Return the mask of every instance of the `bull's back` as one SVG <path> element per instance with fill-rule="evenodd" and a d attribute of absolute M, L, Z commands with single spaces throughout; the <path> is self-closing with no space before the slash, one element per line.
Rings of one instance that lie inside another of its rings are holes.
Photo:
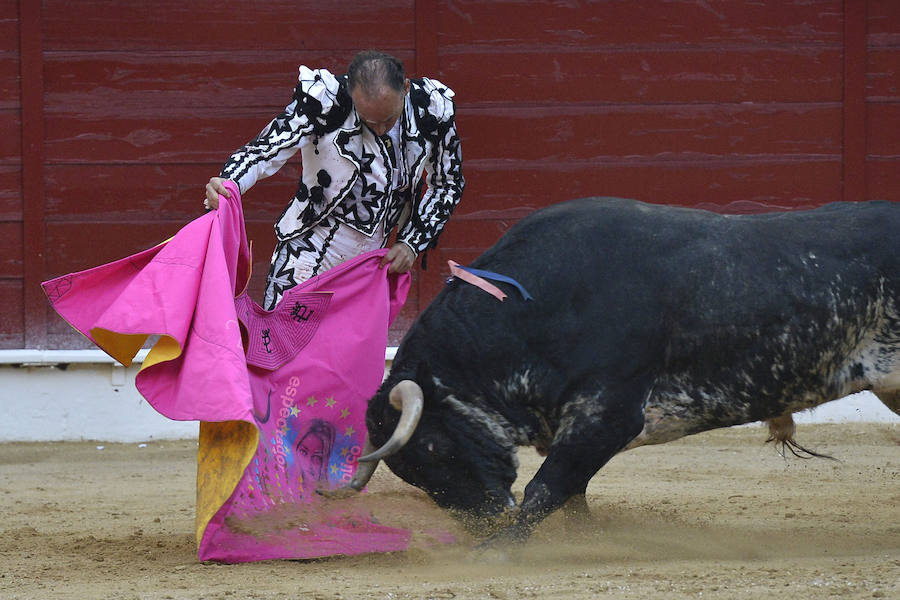
<path fill-rule="evenodd" d="M 472 265 L 516 278 L 538 299 L 537 310 L 566 307 L 568 298 L 581 297 L 578 308 L 610 310 L 609 302 L 629 302 L 636 310 L 667 309 L 698 323 L 707 317 L 711 324 L 737 320 L 742 310 L 752 314 L 779 309 L 784 302 L 805 301 L 822 293 L 836 277 L 848 284 L 866 286 L 879 276 L 900 277 L 900 235 L 900 204 L 887 202 L 835 203 L 815 210 L 728 216 L 695 209 L 649 204 L 617 198 L 588 198 L 561 203 L 533 213 L 514 226 Z M 551 306 L 541 306 L 540 299 L 551 299 Z"/>
<path fill-rule="evenodd" d="M 809 211 L 727 216 L 696 209 L 649 204 L 617 198 L 586 198 L 557 204 L 537 211 L 516 224 L 471 265 L 516 279 L 535 299 L 525 302 L 513 288 L 500 284 L 511 297 L 501 304 L 480 290 L 457 281 L 445 288 L 423 315 L 432 337 L 445 339 L 461 332 L 479 345 L 488 336 L 496 340 L 517 337 L 530 347 L 571 345 L 570 353 L 593 347 L 591 354 L 612 360 L 614 349 L 638 346 L 634 354 L 673 340 L 684 340 L 684 347 L 714 346 L 723 329 L 745 328 L 753 336 L 772 322 L 780 323 L 789 313 L 828 310 L 836 292 L 846 297 L 855 290 L 865 295 L 884 275 L 895 282 L 900 276 L 900 240 L 896 234 L 900 220 L 900 204 L 887 202 L 837 203 Z M 500 348 L 510 340 L 491 345 Z"/>

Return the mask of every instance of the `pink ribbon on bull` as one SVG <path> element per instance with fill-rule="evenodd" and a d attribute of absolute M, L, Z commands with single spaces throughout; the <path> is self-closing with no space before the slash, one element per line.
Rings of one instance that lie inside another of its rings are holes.
<path fill-rule="evenodd" d="M 469 283 L 483 290 L 492 295 L 502 302 L 507 296 L 504 292 L 484 279 L 461 268 L 459 264 L 452 260 L 448 260 L 451 275 Z"/>

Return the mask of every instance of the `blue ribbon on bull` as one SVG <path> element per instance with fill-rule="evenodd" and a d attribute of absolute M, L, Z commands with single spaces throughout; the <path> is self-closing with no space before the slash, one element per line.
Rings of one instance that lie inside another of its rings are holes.
<path fill-rule="evenodd" d="M 524 300 L 534 300 L 533 298 L 523 286 L 513 278 L 490 271 L 472 268 L 460 265 L 452 261 L 448 261 L 453 276 L 459 276 L 459 271 L 463 271 L 472 275 L 476 278 L 485 279 L 511 284 L 518 289 Z M 485 282 L 479 282 L 476 280 L 470 280 L 459 277 L 489 293 L 490 293 L 502 301 L 506 296 L 498 289 Z M 454 277 L 449 277 L 448 284 Z"/>

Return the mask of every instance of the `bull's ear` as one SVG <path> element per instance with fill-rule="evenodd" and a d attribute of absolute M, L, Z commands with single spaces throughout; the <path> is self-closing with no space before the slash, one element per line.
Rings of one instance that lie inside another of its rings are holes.
<path fill-rule="evenodd" d="M 425 404 L 427 404 L 432 401 L 435 395 L 435 383 L 430 368 L 426 362 L 423 361 L 418 364 L 415 378 L 423 393 Z"/>

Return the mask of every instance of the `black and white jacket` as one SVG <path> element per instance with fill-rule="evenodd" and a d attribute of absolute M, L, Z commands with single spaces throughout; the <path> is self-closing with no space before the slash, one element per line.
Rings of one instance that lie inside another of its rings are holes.
<path fill-rule="evenodd" d="M 303 168 L 297 192 L 275 225 L 276 236 L 282 242 L 303 234 L 334 213 L 351 192 L 356 181 L 371 171 L 375 162 L 382 170 L 387 162 L 386 150 L 380 142 L 376 147 L 382 154 L 382 161 L 373 161 L 374 155 L 363 144 L 363 124 L 353 107 L 345 76 L 336 76 L 324 69 L 313 70 L 301 65 L 293 100 L 256 138 L 235 152 L 222 169 L 221 176 L 235 181 L 243 194 L 259 180 L 275 173 L 297 150 L 301 151 Z M 386 232 L 399 224 L 398 238 L 419 253 L 433 244 L 461 197 L 464 186 L 460 141 L 456 130 L 453 92 L 436 79 L 412 79 L 401 118 L 400 162 L 411 185 L 386 200 L 386 212 L 378 220 L 383 220 Z M 357 228 L 370 234 L 378 223 L 352 223 Z"/>

